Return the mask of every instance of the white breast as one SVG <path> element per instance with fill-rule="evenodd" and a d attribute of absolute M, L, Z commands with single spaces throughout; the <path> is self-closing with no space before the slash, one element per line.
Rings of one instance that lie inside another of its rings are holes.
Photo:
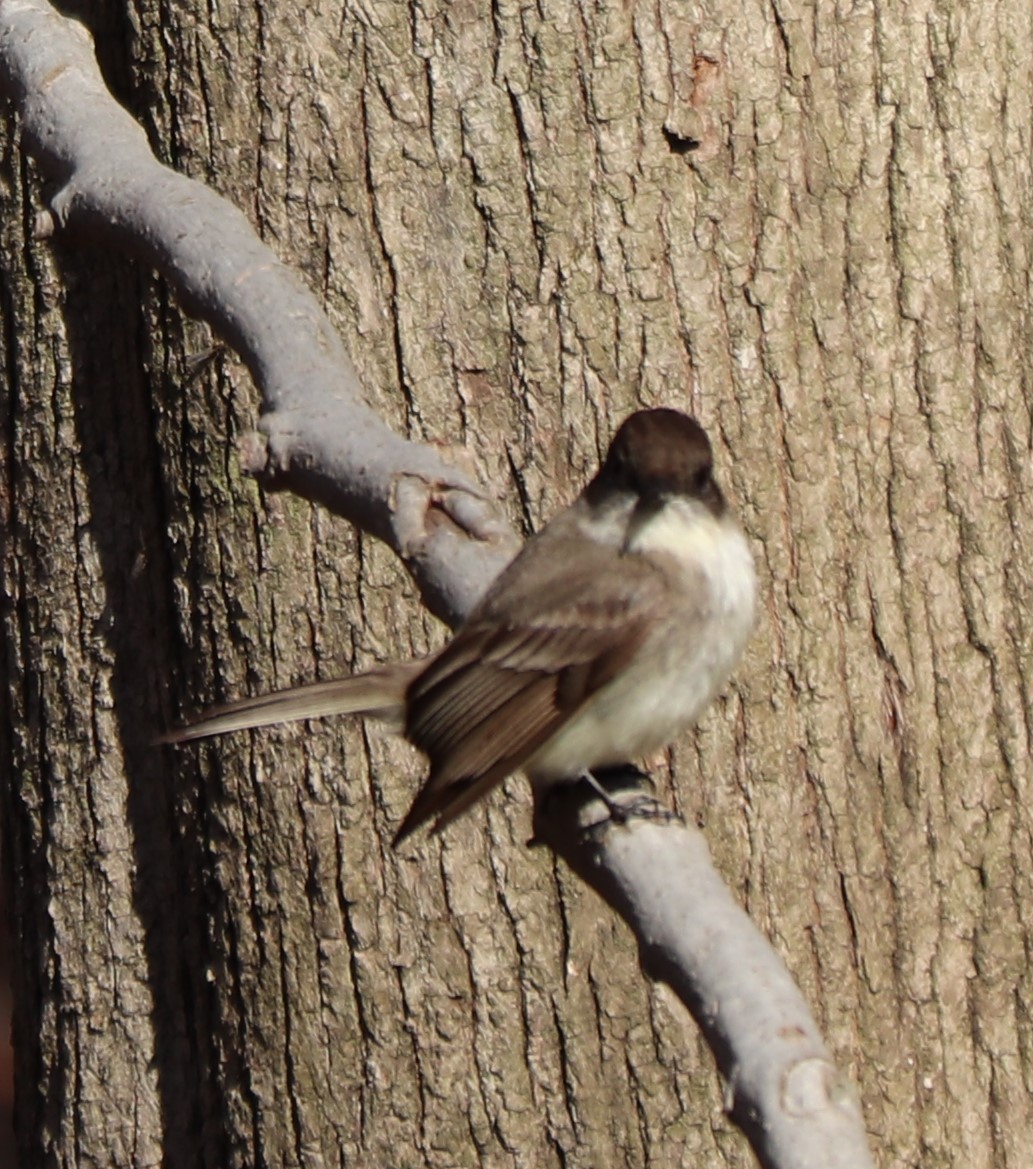
<path fill-rule="evenodd" d="M 722 687 L 740 657 L 754 622 L 756 595 L 755 567 L 745 537 L 730 517 L 715 518 L 701 503 L 680 499 L 669 503 L 634 532 L 627 546 L 627 553 L 665 557 L 686 586 L 673 594 L 670 620 L 661 621 L 627 669 L 593 698 L 578 715 L 539 750 L 525 768 L 535 782 L 553 783 L 561 779 L 575 779 L 583 770 L 632 761 L 661 748 L 694 723 Z"/>

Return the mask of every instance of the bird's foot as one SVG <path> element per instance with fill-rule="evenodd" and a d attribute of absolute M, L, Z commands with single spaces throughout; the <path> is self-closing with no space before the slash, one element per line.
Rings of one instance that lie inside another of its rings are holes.
<path fill-rule="evenodd" d="M 657 800 L 640 789 L 645 785 L 654 786 L 651 776 L 631 763 L 583 772 L 577 783 L 587 786 L 595 797 L 604 804 L 607 814 L 603 819 L 584 825 L 582 830 L 587 833 L 594 833 L 610 825 L 623 826 L 636 819 L 657 822 L 679 822 L 680 817 L 666 808 Z M 557 785 L 547 794 L 546 799 L 557 798 L 571 791 L 570 785 Z M 533 847 L 546 843 L 537 836 L 527 840 L 527 847 Z"/>

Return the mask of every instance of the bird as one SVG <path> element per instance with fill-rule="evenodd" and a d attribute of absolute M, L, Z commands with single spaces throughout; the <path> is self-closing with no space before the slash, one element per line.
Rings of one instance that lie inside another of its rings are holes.
<path fill-rule="evenodd" d="M 429 759 L 429 771 L 392 841 L 395 848 L 429 821 L 437 833 L 513 773 L 522 770 L 536 789 L 579 780 L 653 754 L 694 724 L 727 681 L 743 652 L 755 622 L 757 582 L 750 546 L 715 478 L 711 442 L 697 419 L 671 407 L 634 411 L 620 425 L 597 472 L 577 498 L 528 540 L 443 648 L 427 658 L 385 665 L 368 672 L 286 689 L 213 709 L 162 736 L 160 742 L 177 743 L 233 731 L 334 714 L 358 714 L 391 722 Z"/>

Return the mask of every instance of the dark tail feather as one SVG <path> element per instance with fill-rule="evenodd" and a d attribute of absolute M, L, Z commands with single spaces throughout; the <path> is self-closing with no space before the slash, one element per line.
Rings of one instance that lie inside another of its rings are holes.
<path fill-rule="evenodd" d="M 157 743 L 173 744 L 235 731 L 291 721 L 343 714 L 359 714 L 401 721 L 404 711 L 404 699 L 407 685 L 425 663 L 414 662 L 389 667 L 363 674 L 291 688 L 265 695 L 242 700 L 209 710 L 188 723 L 159 737 Z"/>

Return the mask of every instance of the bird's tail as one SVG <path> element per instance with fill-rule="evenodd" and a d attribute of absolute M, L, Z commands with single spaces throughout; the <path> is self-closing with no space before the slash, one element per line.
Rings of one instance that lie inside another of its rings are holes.
<path fill-rule="evenodd" d="M 418 661 L 393 665 L 362 674 L 295 687 L 213 708 L 184 725 L 158 737 L 158 743 L 178 743 L 235 731 L 291 721 L 341 714 L 361 714 L 372 717 L 401 722 L 404 715 L 405 692 L 409 683 L 425 664 Z"/>

